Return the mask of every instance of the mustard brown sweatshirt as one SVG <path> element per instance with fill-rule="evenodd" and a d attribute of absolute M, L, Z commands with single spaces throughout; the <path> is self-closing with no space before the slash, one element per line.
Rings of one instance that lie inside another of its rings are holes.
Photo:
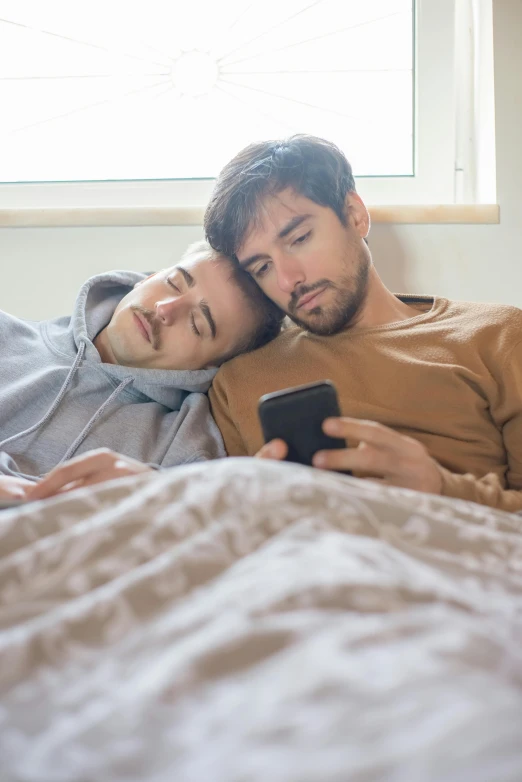
<path fill-rule="evenodd" d="M 333 336 L 319 337 L 292 325 L 273 342 L 252 353 L 239 356 L 221 367 L 210 391 L 211 408 L 230 456 L 254 455 L 264 443 L 257 412 L 258 400 L 263 394 L 301 384 L 330 379 L 337 387 L 342 415 L 376 421 L 422 442 L 441 467 L 444 495 L 464 499 L 509 511 L 522 510 L 522 311 L 512 306 L 462 302 L 424 296 L 398 295 L 401 300 L 412 307 L 412 318 L 378 327 L 349 329 Z"/>

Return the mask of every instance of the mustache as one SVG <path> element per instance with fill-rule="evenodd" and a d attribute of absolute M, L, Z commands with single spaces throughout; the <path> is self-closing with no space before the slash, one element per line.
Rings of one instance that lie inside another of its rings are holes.
<path fill-rule="evenodd" d="M 132 305 L 131 310 L 135 312 L 139 312 L 149 325 L 151 330 L 151 343 L 153 350 L 157 351 L 160 347 L 160 332 L 161 326 L 154 312 L 140 305 Z"/>
<path fill-rule="evenodd" d="M 332 283 L 327 279 L 322 279 L 311 285 L 303 285 L 295 289 L 292 293 L 289 301 L 288 308 L 289 314 L 294 314 L 297 310 L 299 300 L 304 296 L 317 290 L 329 287 L 333 287 Z"/>

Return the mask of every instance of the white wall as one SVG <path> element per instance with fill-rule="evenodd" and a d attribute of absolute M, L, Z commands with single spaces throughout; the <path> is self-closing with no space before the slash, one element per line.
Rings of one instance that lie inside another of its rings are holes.
<path fill-rule="evenodd" d="M 0 229 L 0 308 L 24 318 L 36 320 L 70 313 L 79 287 L 90 275 L 113 269 L 128 269 L 142 271 L 152 271 L 173 264 L 189 243 L 203 236 L 202 229 L 195 227 L 164 227 L 106 228 L 42 228 Z"/>
<path fill-rule="evenodd" d="M 376 265 L 384 280 L 393 291 L 433 293 L 451 298 L 509 303 L 522 307 L 522 268 L 521 257 L 522 219 L 522 0 L 493 0 L 494 12 L 497 169 L 497 194 L 501 209 L 501 223 L 497 225 L 375 225 L 371 230 L 370 243 Z M 176 259 L 188 243 L 202 236 L 201 229 L 190 227 L 146 227 L 140 228 L 88 228 L 0 229 L 0 308 L 27 318 L 38 319 L 70 312 L 78 287 L 87 277 L 100 271 L 117 268 L 150 270 L 163 267 Z"/>

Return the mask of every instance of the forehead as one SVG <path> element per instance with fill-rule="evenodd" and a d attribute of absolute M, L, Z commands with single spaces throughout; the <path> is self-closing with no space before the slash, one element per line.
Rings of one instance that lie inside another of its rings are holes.
<path fill-rule="evenodd" d="M 220 256 L 216 257 L 210 257 L 205 253 L 196 253 L 182 259 L 177 263 L 168 269 L 168 273 L 174 273 L 179 265 L 191 273 L 197 282 L 204 275 L 205 277 L 210 276 L 214 277 L 221 276 L 230 276 L 230 261 L 226 258 Z"/>
<path fill-rule="evenodd" d="M 249 304 L 240 287 L 233 278 L 233 262 L 224 256 L 210 257 L 205 254 L 197 254 L 183 259 L 179 263 L 167 270 L 167 274 L 174 274 L 179 265 L 191 275 L 194 281 L 193 290 L 198 301 L 203 299 L 210 305 L 213 315 L 217 315 L 226 320 L 233 319 L 237 316 L 238 309 L 249 308 Z"/>
<path fill-rule="evenodd" d="M 304 215 L 316 216 L 325 208 L 306 197 L 297 193 L 293 189 L 288 188 L 275 195 L 266 196 L 259 204 L 255 215 L 237 251 L 237 258 L 250 254 L 249 250 L 258 243 L 277 239 L 279 233 L 293 218 Z"/>
<path fill-rule="evenodd" d="M 233 270 L 232 261 L 222 256 L 210 258 L 205 254 L 197 254 L 183 259 L 179 263 L 167 270 L 167 274 L 174 274 L 179 264 L 193 277 L 195 285 L 189 290 L 195 306 L 203 300 L 210 309 L 217 328 L 217 335 L 215 347 L 219 352 L 227 352 L 233 349 L 239 338 L 255 326 L 257 319 L 256 312 L 239 286 L 233 278 Z"/>

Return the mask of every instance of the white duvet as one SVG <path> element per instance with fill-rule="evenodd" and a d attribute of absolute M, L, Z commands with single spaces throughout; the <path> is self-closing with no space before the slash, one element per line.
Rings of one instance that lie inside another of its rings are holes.
<path fill-rule="evenodd" d="M 522 781 L 522 519 L 472 504 L 404 491 L 287 464 L 231 459 L 115 482 L 0 514 L 0 782 L 370 782 L 508 782 Z"/>

